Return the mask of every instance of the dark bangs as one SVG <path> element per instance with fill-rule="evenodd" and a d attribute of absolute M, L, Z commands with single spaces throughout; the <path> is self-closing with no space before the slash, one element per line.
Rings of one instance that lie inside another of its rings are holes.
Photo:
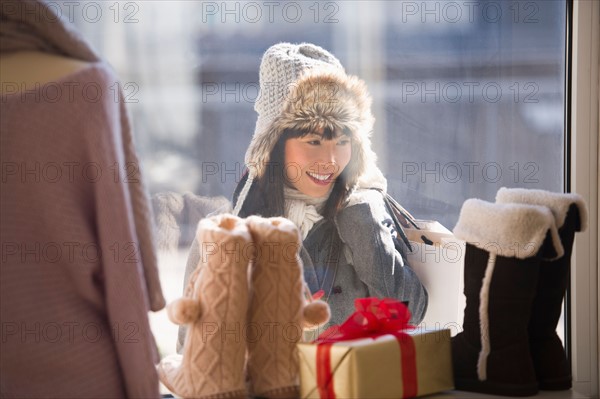
<path fill-rule="evenodd" d="M 286 129 L 282 134 L 280 140 L 284 141 L 290 138 L 301 138 L 315 132 L 311 130 L 290 129 Z M 332 140 L 338 137 L 336 130 L 326 127 L 323 132 L 321 136 L 324 140 Z M 354 136 L 349 128 L 345 128 L 340 131 L 340 135 L 342 135 L 351 138 Z"/>

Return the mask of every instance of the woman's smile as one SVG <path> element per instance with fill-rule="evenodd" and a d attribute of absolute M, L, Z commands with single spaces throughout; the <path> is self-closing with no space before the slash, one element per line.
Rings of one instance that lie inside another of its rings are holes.
<path fill-rule="evenodd" d="M 324 174 L 326 175 L 307 172 L 306 173 L 313 182 L 318 185 L 327 186 L 333 183 L 333 182 L 332 178 L 333 174 Z"/>

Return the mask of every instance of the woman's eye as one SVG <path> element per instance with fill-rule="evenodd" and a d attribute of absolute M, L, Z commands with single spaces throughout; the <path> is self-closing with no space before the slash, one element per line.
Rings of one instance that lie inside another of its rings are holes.
<path fill-rule="evenodd" d="M 309 143 L 307 144 L 314 145 L 319 145 L 320 143 L 320 141 L 318 140 L 312 140 L 307 142 Z"/>
<path fill-rule="evenodd" d="M 351 141 L 349 140 L 340 140 L 339 142 L 338 140 L 338 145 L 341 145 L 342 146 L 350 144 Z"/>

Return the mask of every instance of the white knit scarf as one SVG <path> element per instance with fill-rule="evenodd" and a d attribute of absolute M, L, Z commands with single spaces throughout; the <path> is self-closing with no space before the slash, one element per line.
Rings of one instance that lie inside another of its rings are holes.
<path fill-rule="evenodd" d="M 284 186 L 285 212 L 285 217 L 291 220 L 300 230 L 303 240 L 306 238 L 313 225 L 323 218 L 321 214 L 331 191 L 322 197 L 312 197 L 304 194 L 294 188 Z"/>

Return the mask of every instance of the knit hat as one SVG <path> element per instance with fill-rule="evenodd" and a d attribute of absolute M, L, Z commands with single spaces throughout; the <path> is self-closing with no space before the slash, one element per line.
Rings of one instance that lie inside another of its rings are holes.
<path fill-rule="evenodd" d="M 352 132 L 353 144 L 352 162 L 348 165 L 347 177 L 350 188 L 361 188 L 375 187 L 385 190 L 387 185 L 382 173 L 375 165 L 376 156 L 371 149 L 370 137 L 373 129 L 374 118 L 371 112 L 371 99 L 364 81 L 355 76 L 348 75 L 337 58 L 321 47 L 307 43 L 298 44 L 280 43 L 269 48 L 263 56 L 260 67 L 260 90 L 254 108 L 258 115 L 255 131 L 245 157 L 245 162 L 249 172 L 248 178 L 238 197 L 234 210 L 234 215 L 239 213 L 254 179 L 261 177 L 264 173 L 272 150 L 284 131 L 288 129 L 308 130 L 312 131 L 322 128 L 326 128 L 336 131 L 348 130 Z"/>

